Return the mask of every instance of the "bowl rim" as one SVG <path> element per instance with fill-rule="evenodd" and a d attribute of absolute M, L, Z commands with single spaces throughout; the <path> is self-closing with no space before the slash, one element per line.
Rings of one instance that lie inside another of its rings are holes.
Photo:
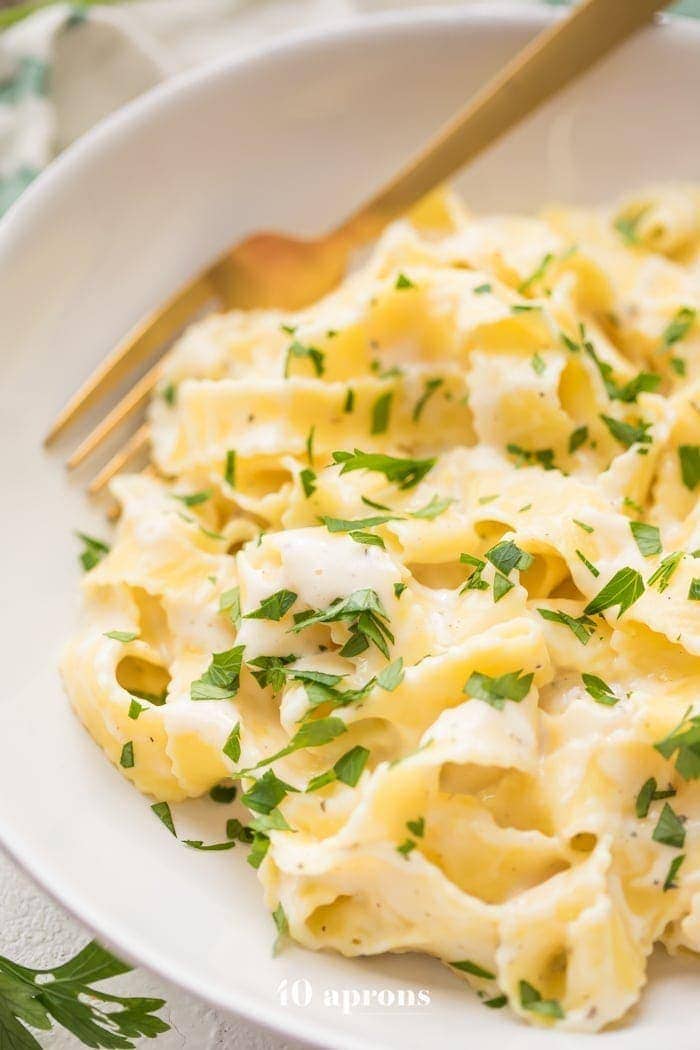
<path fill-rule="evenodd" d="M 293 30 L 272 43 L 261 42 L 238 56 L 225 56 L 173 75 L 105 117 L 52 161 L 0 219 L 0 271 L 4 263 L 4 255 L 24 236 L 23 227 L 36 205 L 50 200 L 52 193 L 107 143 L 116 146 L 127 139 L 135 128 L 153 121 L 158 114 L 178 105 L 183 97 L 201 87 L 265 62 L 274 62 L 280 57 L 324 46 L 341 46 L 345 40 L 360 40 L 370 32 L 390 36 L 398 30 L 415 31 L 428 26 L 500 24 L 536 31 L 563 16 L 566 10 L 544 3 L 527 5 L 513 0 L 483 0 L 461 8 L 444 2 L 433 6 L 365 13 L 318 28 Z M 43 862 L 35 860 L 11 831 L 0 825 L 0 846 L 29 878 L 101 942 L 134 967 L 142 967 L 217 1010 L 238 1015 L 260 1027 L 320 1047 L 348 1050 L 368 1050 L 366 1040 L 313 1018 L 291 1012 L 258 993 L 239 993 L 233 983 L 225 999 L 152 945 L 125 940 L 122 931 L 104 926 L 105 916 L 84 905 L 71 887 L 53 881 Z M 700 20 L 663 14 L 662 22 L 674 32 L 691 33 L 700 42 Z"/>

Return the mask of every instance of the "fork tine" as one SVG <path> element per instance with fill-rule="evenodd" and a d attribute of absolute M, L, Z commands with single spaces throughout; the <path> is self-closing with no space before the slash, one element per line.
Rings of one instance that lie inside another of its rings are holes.
<path fill-rule="evenodd" d="M 158 381 L 162 367 L 160 361 L 147 372 L 137 382 L 122 399 L 85 438 L 67 461 L 67 467 L 72 470 L 78 466 L 95 451 L 102 442 L 146 400 Z"/>
<path fill-rule="evenodd" d="M 58 414 L 44 440 L 47 446 L 101 394 L 106 393 L 123 377 L 129 367 L 133 367 L 171 339 L 192 317 L 196 312 L 216 295 L 209 278 L 210 272 L 184 286 L 168 301 L 137 324 L 131 331 L 98 366 Z"/>
<path fill-rule="evenodd" d="M 138 429 L 108 461 L 89 484 L 88 491 L 90 495 L 97 495 L 111 479 L 121 470 L 123 466 L 148 444 L 150 437 L 150 430 L 148 424 L 142 424 Z"/>

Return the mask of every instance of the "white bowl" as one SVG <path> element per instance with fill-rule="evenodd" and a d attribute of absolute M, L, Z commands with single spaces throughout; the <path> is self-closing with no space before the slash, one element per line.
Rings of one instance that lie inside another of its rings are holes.
<path fill-rule="evenodd" d="M 0 701 L 0 835 L 11 852 L 47 889 L 125 957 L 143 963 L 212 1002 L 327 1047 L 419 1047 L 431 1040 L 452 1048 L 471 1036 L 481 1049 L 541 1047 L 547 1036 L 520 1023 L 506 1012 L 486 1011 L 466 987 L 436 962 L 414 956 L 350 960 L 293 948 L 271 959 L 272 925 L 242 848 L 224 854 L 198 854 L 179 845 L 155 820 L 145 800 L 111 767 L 72 715 L 57 678 L 56 661 L 74 614 L 79 577 L 73 528 L 103 533 L 105 526 L 82 494 L 81 479 L 68 481 L 59 454 L 41 452 L 41 433 L 64 399 L 139 315 L 246 230 L 272 226 L 311 232 L 343 215 L 385 176 L 550 16 L 544 9 L 441 9 L 358 20 L 351 27 L 293 39 L 242 61 L 221 63 L 170 82 L 107 121 L 54 164 L 0 224 L 0 455 L 2 459 L 2 697 Z M 694 24 L 680 21 L 649 29 L 469 169 L 462 182 L 470 203 L 486 209 L 531 209 L 553 198 L 594 202 L 651 179 L 696 179 L 700 174 L 697 100 L 700 96 L 700 32 Z M 655 959 L 652 986 L 628 1023 L 602 1037 L 606 1047 L 644 1049 L 663 1041 L 679 1050 L 691 1047 L 695 976 L 693 965 Z M 428 1007 L 356 1009 L 347 1014 L 323 1002 L 323 989 L 430 989 Z M 301 978 L 311 983 L 313 997 L 309 1006 L 284 1005 L 277 986 Z M 590 1046 L 590 1037 L 557 1034 L 557 1049 Z"/>

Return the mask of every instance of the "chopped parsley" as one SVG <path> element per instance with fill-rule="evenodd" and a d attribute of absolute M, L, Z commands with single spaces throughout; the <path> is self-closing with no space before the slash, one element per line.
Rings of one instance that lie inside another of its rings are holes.
<path fill-rule="evenodd" d="M 616 219 L 613 224 L 614 228 L 620 235 L 625 244 L 629 246 L 636 246 L 640 244 L 637 229 L 639 222 L 649 209 L 645 207 L 632 216 L 621 216 Z"/>
<path fill-rule="evenodd" d="M 407 585 L 400 581 L 393 584 L 393 588 L 395 597 L 400 598 L 402 593 L 406 590 Z"/>
<path fill-rule="evenodd" d="M 456 500 L 452 498 L 440 498 L 436 493 L 425 506 L 415 511 L 410 512 L 410 517 L 421 519 L 433 520 L 451 506 Z"/>
<path fill-rule="evenodd" d="M 495 974 L 488 970 L 469 960 L 459 960 L 448 964 L 453 968 L 485 980 L 495 980 Z"/>
<path fill-rule="evenodd" d="M 240 741 L 240 723 L 236 723 L 229 735 L 221 751 L 235 764 L 239 761 L 241 752 Z"/>
<path fill-rule="evenodd" d="M 377 684 L 383 689 L 387 691 L 394 691 L 403 680 L 405 675 L 403 664 L 403 660 L 400 656 L 398 659 L 383 669 L 377 677 Z"/>
<path fill-rule="evenodd" d="M 590 601 L 584 610 L 584 615 L 593 616 L 611 608 L 618 607 L 618 618 L 624 614 L 642 595 L 645 589 L 643 579 L 638 571 L 629 567 L 618 570 L 592 601 Z"/>
<path fill-rule="evenodd" d="M 444 383 L 444 379 L 440 377 L 435 377 L 426 380 L 423 392 L 413 408 L 412 418 L 414 423 L 418 423 L 422 413 L 428 401 L 438 388 Z"/>
<path fill-rule="evenodd" d="M 533 450 L 526 449 L 514 443 L 508 443 L 506 447 L 508 453 L 516 458 L 516 467 L 522 467 L 528 465 L 539 465 L 545 470 L 550 470 L 557 469 L 554 460 L 554 451 L 550 448 Z"/>
<path fill-rule="evenodd" d="M 237 792 L 236 786 L 227 786 L 222 784 L 218 784 L 210 789 L 209 796 L 212 801 L 221 804 L 229 804 L 235 799 Z"/>
<path fill-rule="evenodd" d="M 240 797 L 247 807 L 255 812 L 266 815 L 271 813 L 290 792 L 297 792 L 295 788 L 278 778 L 272 770 L 268 770 L 262 777 L 255 781 L 254 785 Z"/>
<path fill-rule="evenodd" d="M 373 533 L 362 531 L 353 531 L 349 533 L 350 538 L 355 542 L 369 546 L 375 545 L 385 550 L 385 544 L 383 539 L 378 535 Z"/>
<path fill-rule="evenodd" d="M 111 639 L 124 643 L 128 643 L 137 639 L 139 636 L 138 632 L 132 632 L 117 630 L 112 630 L 105 633 L 104 636 Z"/>
<path fill-rule="evenodd" d="M 280 902 L 272 914 L 273 919 L 277 933 L 272 952 L 274 958 L 278 954 L 284 945 L 286 939 L 289 935 L 289 929 L 287 916 L 281 903 Z"/>
<path fill-rule="evenodd" d="M 489 283 L 483 283 L 473 288 L 473 293 L 477 295 L 488 294 L 492 292 L 492 285 Z"/>
<path fill-rule="evenodd" d="M 609 706 L 613 706 L 619 702 L 619 697 L 615 695 L 611 687 L 601 678 L 595 675 L 587 673 L 582 673 L 582 680 L 587 693 L 591 696 L 594 701 L 601 704 Z"/>
<path fill-rule="evenodd" d="M 685 377 L 687 371 L 686 362 L 683 358 L 677 357 L 672 357 L 670 360 L 671 367 L 675 374 L 681 377 Z"/>
<path fill-rule="evenodd" d="M 416 842 L 410 838 L 406 838 L 400 845 L 396 847 L 397 851 L 403 855 L 405 859 L 408 859 L 408 855 L 416 848 Z"/>
<path fill-rule="evenodd" d="M 542 375 L 546 369 L 546 362 L 537 351 L 531 359 L 531 366 L 537 375 Z"/>
<path fill-rule="evenodd" d="M 233 488 L 235 487 L 236 477 L 236 450 L 228 450 L 226 454 L 224 474 L 224 479 L 229 486 Z"/>
<path fill-rule="evenodd" d="M 614 372 L 612 366 L 598 356 L 591 342 L 587 340 L 583 343 L 584 348 L 595 363 L 610 400 L 618 400 L 624 403 L 635 403 L 640 393 L 645 392 L 654 392 L 661 383 L 661 376 L 655 373 L 641 372 L 631 380 L 624 384 L 619 384 L 614 378 Z"/>
<path fill-rule="evenodd" d="M 674 788 L 670 787 L 666 790 L 658 791 L 656 778 L 650 777 L 642 786 L 635 801 L 635 808 L 636 816 L 640 819 L 645 818 L 648 814 L 652 802 L 675 796 L 676 792 Z"/>
<path fill-rule="evenodd" d="M 563 611 L 538 608 L 538 613 L 546 620 L 560 624 L 569 628 L 575 636 L 583 645 L 587 645 L 589 640 L 595 629 L 595 622 L 585 615 L 575 618 Z"/>
<path fill-rule="evenodd" d="M 688 593 L 688 600 L 695 601 L 700 601 L 700 578 L 693 578 L 691 581 Z"/>
<path fill-rule="evenodd" d="M 658 584 L 659 593 L 663 593 L 669 585 L 671 579 L 683 557 L 683 552 L 679 551 L 670 554 L 663 558 L 659 565 L 649 578 L 648 583 L 651 586 Z"/>
<path fill-rule="evenodd" d="M 394 643 L 394 637 L 387 625 L 388 616 L 377 593 L 370 589 L 362 589 L 353 592 L 345 598 L 337 598 L 326 610 L 304 612 L 295 615 L 295 626 L 291 629 L 295 634 L 311 625 L 321 623 L 346 622 L 351 636 L 340 651 L 340 656 L 357 656 L 373 643 L 388 660 L 389 654 L 387 640 Z"/>
<path fill-rule="evenodd" d="M 270 764 L 297 751 L 312 747 L 322 746 L 332 741 L 347 731 L 348 727 L 342 719 L 333 716 L 323 718 L 303 723 L 286 746 L 270 756 L 262 760 L 248 770 L 241 770 L 239 774 L 246 774 L 254 770 Z"/>
<path fill-rule="evenodd" d="M 653 745 L 656 750 L 666 759 L 670 760 L 676 752 L 675 765 L 676 771 L 686 780 L 700 779 L 700 716 L 694 716 L 688 719 L 689 708 L 677 726 L 669 732 L 667 736 Z"/>
<path fill-rule="evenodd" d="M 246 614 L 242 618 L 267 620 L 279 622 L 296 602 L 298 597 L 296 593 L 286 589 L 281 589 L 264 599 L 256 610 Z"/>
<path fill-rule="evenodd" d="M 298 659 L 297 654 L 289 654 L 282 656 L 259 656 L 248 662 L 248 668 L 258 668 L 250 672 L 262 688 L 271 687 L 274 693 L 279 692 L 284 686 L 286 679 L 285 667 Z"/>
<path fill-rule="evenodd" d="M 181 502 L 188 507 L 193 507 L 201 504 L 207 501 L 212 497 L 212 490 L 203 490 L 201 491 L 189 494 L 183 494 L 171 493 L 172 497 L 173 498 Z"/>
<path fill-rule="evenodd" d="M 579 549 L 575 549 L 575 554 L 591 573 L 596 578 L 600 576 L 600 570 L 592 563 L 585 556 Z"/>
<path fill-rule="evenodd" d="M 494 576 L 493 587 L 493 595 L 494 603 L 496 603 L 510 591 L 515 585 L 501 573 L 497 571 Z"/>
<path fill-rule="evenodd" d="M 474 570 L 467 579 L 465 584 L 460 591 L 460 594 L 467 590 L 484 590 L 488 589 L 488 585 L 487 581 L 483 580 L 481 574 L 486 565 L 486 561 L 467 553 L 462 553 L 460 556 L 460 562 L 473 566 Z"/>
<path fill-rule="evenodd" d="M 238 629 L 241 623 L 240 587 L 238 586 L 227 590 L 221 594 L 219 601 L 219 612 L 228 614 L 233 625 Z"/>
<path fill-rule="evenodd" d="M 423 838 L 425 831 L 425 821 L 424 817 L 420 817 L 414 820 L 408 820 L 405 825 L 412 834 L 419 838 Z"/>
<path fill-rule="evenodd" d="M 678 453 L 682 480 L 685 487 L 692 491 L 695 489 L 700 482 L 700 445 L 682 445 L 678 447 Z"/>
<path fill-rule="evenodd" d="M 507 577 L 514 568 L 525 570 L 531 566 L 534 560 L 532 555 L 522 550 L 511 540 L 505 540 L 496 544 L 486 552 L 485 557 L 499 570 Z"/>
<path fill-rule="evenodd" d="M 541 1016 L 556 1019 L 563 1019 L 565 1015 L 560 1003 L 555 999 L 543 999 L 540 992 L 525 980 L 520 980 L 519 985 L 519 991 L 521 1006 L 524 1010 L 535 1013 Z"/>
<path fill-rule="evenodd" d="M 393 397 L 393 391 L 387 391 L 378 397 L 372 409 L 371 434 L 375 435 L 385 433 L 388 427 L 389 419 Z"/>
<path fill-rule="evenodd" d="M 572 454 L 588 440 L 589 433 L 587 425 L 582 425 L 574 430 L 569 437 L 568 448 L 569 453 Z"/>
<path fill-rule="evenodd" d="M 676 313 L 663 332 L 661 338 L 663 347 L 667 349 L 674 345 L 686 337 L 696 319 L 696 309 L 688 307 L 681 307 Z"/>
<path fill-rule="evenodd" d="M 494 678 L 484 673 L 473 671 L 462 691 L 471 697 L 482 700 L 498 710 L 503 710 L 506 699 L 517 703 L 521 702 L 530 690 L 534 675 L 530 673 L 524 676 L 521 669 Z"/>
<path fill-rule="evenodd" d="M 665 802 L 657 824 L 652 834 L 652 839 L 660 843 L 676 848 L 682 848 L 685 841 L 685 827 L 668 802 Z"/>
<path fill-rule="evenodd" d="M 190 689 L 190 696 L 193 701 L 203 701 L 231 699 L 237 695 L 239 687 L 240 673 L 244 646 L 240 645 L 223 652 L 213 654 L 209 667 L 200 678 L 192 682 Z"/>
<path fill-rule="evenodd" d="M 628 448 L 637 443 L 648 444 L 653 440 L 648 433 L 652 424 L 639 419 L 636 425 L 619 420 L 601 413 L 600 418 L 605 424 L 613 438 L 624 447 Z"/>
<path fill-rule="evenodd" d="M 176 837 L 176 832 L 169 804 L 166 802 L 160 802 L 154 804 L 150 807 L 154 813 L 172 835 Z"/>
<path fill-rule="evenodd" d="M 587 533 L 592 533 L 595 531 L 593 527 L 581 521 L 576 519 L 572 519 L 574 524 L 575 524 L 580 528 Z"/>
<path fill-rule="evenodd" d="M 173 407 L 176 401 L 177 393 L 177 389 L 174 383 L 170 382 L 161 389 L 161 395 L 163 399 L 169 407 Z"/>
<path fill-rule="evenodd" d="M 311 792 L 335 781 L 339 781 L 351 787 L 356 786 L 363 771 L 370 753 L 367 748 L 357 745 L 341 757 L 330 770 L 313 778 L 307 786 L 306 791 Z"/>
<path fill-rule="evenodd" d="M 103 541 L 78 531 L 76 534 L 85 546 L 79 557 L 80 562 L 85 572 L 92 570 L 109 552 L 110 547 Z"/>
<path fill-rule="evenodd" d="M 662 547 L 659 528 L 656 526 L 637 521 L 629 521 L 630 529 L 641 554 L 644 557 L 649 557 L 661 553 Z"/>
<path fill-rule="evenodd" d="M 133 720 L 137 720 L 139 716 L 146 708 L 135 699 L 132 696 L 128 711 L 128 717 Z"/>
<path fill-rule="evenodd" d="M 401 519 L 396 516 L 391 514 L 385 514 L 359 519 L 346 519 L 334 518 L 327 516 L 321 516 L 319 520 L 325 525 L 329 532 L 333 533 L 344 532 L 352 532 L 358 530 L 370 528 L 387 523 L 387 522 Z"/>
<path fill-rule="evenodd" d="M 415 288 L 417 286 L 402 272 L 398 273 L 395 284 L 395 289 L 399 290 L 403 290 Z"/>
<path fill-rule="evenodd" d="M 305 444 L 308 462 L 310 466 L 313 466 L 314 455 L 313 444 L 314 446 L 315 429 L 315 425 L 312 425 L 307 436 L 306 442 Z"/>
<path fill-rule="evenodd" d="M 312 346 L 306 346 L 296 340 L 288 347 L 285 361 L 284 374 L 284 378 L 289 378 L 290 365 L 293 358 L 307 358 L 311 363 L 316 376 L 318 377 L 322 376 L 325 370 L 324 362 L 325 356 L 323 352 L 317 348 Z"/>
<path fill-rule="evenodd" d="M 533 285 L 541 280 L 545 274 L 554 257 L 553 253 L 546 253 L 534 271 L 518 285 L 517 291 L 521 294 L 527 293 Z"/>
<path fill-rule="evenodd" d="M 309 498 L 315 492 L 316 488 L 317 474 L 310 468 L 303 468 L 299 475 L 302 487 L 306 497 Z"/>
<path fill-rule="evenodd" d="M 378 472 L 384 474 L 388 481 L 397 484 L 400 489 L 405 490 L 413 487 L 420 482 L 433 467 L 436 462 L 435 458 L 422 460 L 397 458 L 379 453 L 367 453 L 357 449 L 352 452 L 338 451 L 332 453 L 333 459 L 336 464 L 342 464 L 340 475 L 357 470 L 366 470 Z"/>
<path fill-rule="evenodd" d="M 677 888 L 677 883 L 674 881 L 677 875 L 679 870 L 685 859 L 685 854 L 681 854 L 672 859 L 669 869 L 663 884 L 663 893 Z"/>
<path fill-rule="evenodd" d="M 134 767 L 134 749 L 132 741 L 128 741 L 123 746 L 120 757 L 120 766 L 125 769 Z"/>

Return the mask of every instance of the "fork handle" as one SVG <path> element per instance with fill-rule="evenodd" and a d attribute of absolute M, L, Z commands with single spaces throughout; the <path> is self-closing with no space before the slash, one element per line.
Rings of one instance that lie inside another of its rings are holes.
<path fill-rule="evenodd" d="M 387 223 L 403 214 L 430 191 L 434 189 L 536 108 L 590 67 L 648 21 L 654 13 L 667 6 L 672 0 L 585 0 L 567 16 L 536 36 L 438 132 L 425 148 L 410 160 L 397 175 L 336 230 L 336 235 L 359 245 L 377 236 Z"/>

